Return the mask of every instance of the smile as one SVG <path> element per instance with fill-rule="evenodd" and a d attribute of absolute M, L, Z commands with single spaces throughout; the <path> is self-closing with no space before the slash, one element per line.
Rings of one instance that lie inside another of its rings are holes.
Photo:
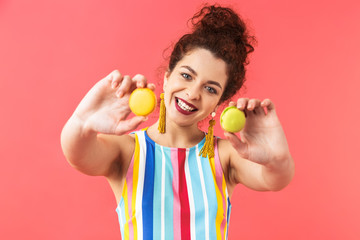
<path fill-rule="evenodd" d="M 197 111 L 197 108 L 189 103 L 188 103 L 184 100 L 176 97 L 175 100 L 176 98 L 176 104 L 177 102 L 176 106 L 179 111 L 185 114 L 189 114 L 193 112 Z"/>

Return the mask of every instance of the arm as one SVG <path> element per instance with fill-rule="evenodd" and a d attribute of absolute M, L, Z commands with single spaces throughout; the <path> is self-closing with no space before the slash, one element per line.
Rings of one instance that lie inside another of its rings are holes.
<path fill-rule="evenodd" d="M 224 132 L 227 140 L 222 144 L 225 150 L 229 152 L 227 158 L 229 159 L 228 168 L 228 177 L 231 185 L 235 185 L 240 183 L 252 189 L 260 191 L 277 191 L 282 189 L 289 184 L 294 174 L 294 163 L 290 153 L 284 132 L 276 114 L 274 105 L 268 98 L 262 102 L 256 99 L 248 100 L 250 99 L 238 99 L 237 107 L 245 112 L 247 116 L 247 121 L 245 127 L 240 133 L 241 139 L 233 133 Z"/>
<path fill-rule="evenodd" d="M 128 76 L 123 76 L 116 70 L 100 81 L 88 92 L 65 125 L 61 134 L 61 144 L 65 157 L 72 166 L 84 173 L 90 175 L 98 175 L 109 176 L 114 170 L 117 171 L 121 168 L 125 159 L 131 158 L 131 154 L 133 150 L 134 141 L 132 137 L 124 134 L 134 129 L 147 118 L 136 116 L 130 119 L 126 119 L 130 112 L 128 101 L 130 94 L 136 87 L 146 86 L 146 80 L 142 75 L 137 75 L 132 79 Z"/>
<path fill-rule="evenodd" d="M 133 140 L 129 135 L 115 136 L 116 135 L 99 134 L 93 130 L 85 127 L 83 121 L 74 114 L 68 121 L 64 127 L 61 134 L 61 141 L 62 149 L 67 160 L 72 167 L 88 175 L 99 176 L 110 176 L 113 171 L 118 172 L 122 166 L 121 164 L 128 154 L 126 150 L 132 149 Z M 123 144 L 117 144 L 121 142 Z"/>

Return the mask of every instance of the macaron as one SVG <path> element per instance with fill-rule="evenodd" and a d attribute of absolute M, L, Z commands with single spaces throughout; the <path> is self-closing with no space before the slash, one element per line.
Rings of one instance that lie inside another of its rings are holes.
<path fill-rule="evenodd" d="M 232 106 L 225 108 L 220 117 L 220 124 L 223 129 L 224 130 L 228 132 L 233 132 L 233 133 L 241 131 L 245 125 L 246 121 L 246 118 L 244 112 L 240 110 L 235 106 Z"/>
<path fill-rule="evenodd" d="M 132 112 L 136 115 L 141 116 L 145 116 L 151 113 L 155 109 L 156 103 L 156 97 L 153 91 L 148 88 L 136 88 L 131 94 L 129 100 L 129 106 Z"/>

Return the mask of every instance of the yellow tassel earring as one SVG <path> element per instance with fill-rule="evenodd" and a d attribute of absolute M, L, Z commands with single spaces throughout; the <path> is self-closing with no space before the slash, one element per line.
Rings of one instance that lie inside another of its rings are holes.
<path fill-rule="evenodd" d="M 204 145 L 199 154 L 199 156 L 206 157 L 207 155 L 209 159 L 214 157 L 214 141 L 213 132 L 213 128 L 215 124 L 215 120 L 213 118 L 215 117 L 216 113 L 214 112 L 212 112 L 211 117 L 212 115 L 212 119 L 209 122 L 208 132 L 206 136 L 206 139 Z"/>
<path fill-rule="evenodd" d="M 162 93 L 161 92 L 160 97 L 161 98 L 160 105 L 159 122 L 158 129 L 161 134 L 165 133 L 165 128 L 166 128 L 165 124 L 166 116 L 166 111 L 164 101 L 164 93 Z"/>

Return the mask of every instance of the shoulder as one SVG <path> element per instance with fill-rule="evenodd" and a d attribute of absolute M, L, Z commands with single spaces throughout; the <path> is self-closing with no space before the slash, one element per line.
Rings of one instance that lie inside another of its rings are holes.
<path fill-rule="evenodd" d="M 116 157 L 111 167 L 109 174 L 124 177 L 130 164 L 134 152 L 135 146 L 135 134 L 120 135 L 122 136 L 115 135 L 99 134 L 98 138 L 102 140 L 108 147 L 109 151 L 113 151 Z"/>
<path fill-rule="evenodd" d="M 218 149 L 220 161 L 223 168 L 224 175 L 226 180 L 230 196 L 235 187 L 239 182 L 240 184 L 240 179 L 243 172 L 246 167 L 246 163 L 245 165 L 246 160 L 240 157 L 235 149 L 232 145 L 229 140 L 225 139 L 218 139 Z"/>
<path fill-rule="evenodd" d="M 228 140 L 219 138 L 218 137 L 217 142 L 219 158 L 223 171 L 225 179 L 226 179 L 227 185 L 231 184 L 230 177 L 229 179 L 229 175 L 231 168 L 230 160 L 231 158 L 231 154 L 233 150 L 233 148 L 231 144 Z"/>
<path fill-rule="evenodd" d="M 226 139 L 218 138 L 217 141 L 218 148 L 220 160 L 226 162 L 226 163 L 230 161 L 231 152 L 233 151 L 233 148 L 230 142 Z"/>

